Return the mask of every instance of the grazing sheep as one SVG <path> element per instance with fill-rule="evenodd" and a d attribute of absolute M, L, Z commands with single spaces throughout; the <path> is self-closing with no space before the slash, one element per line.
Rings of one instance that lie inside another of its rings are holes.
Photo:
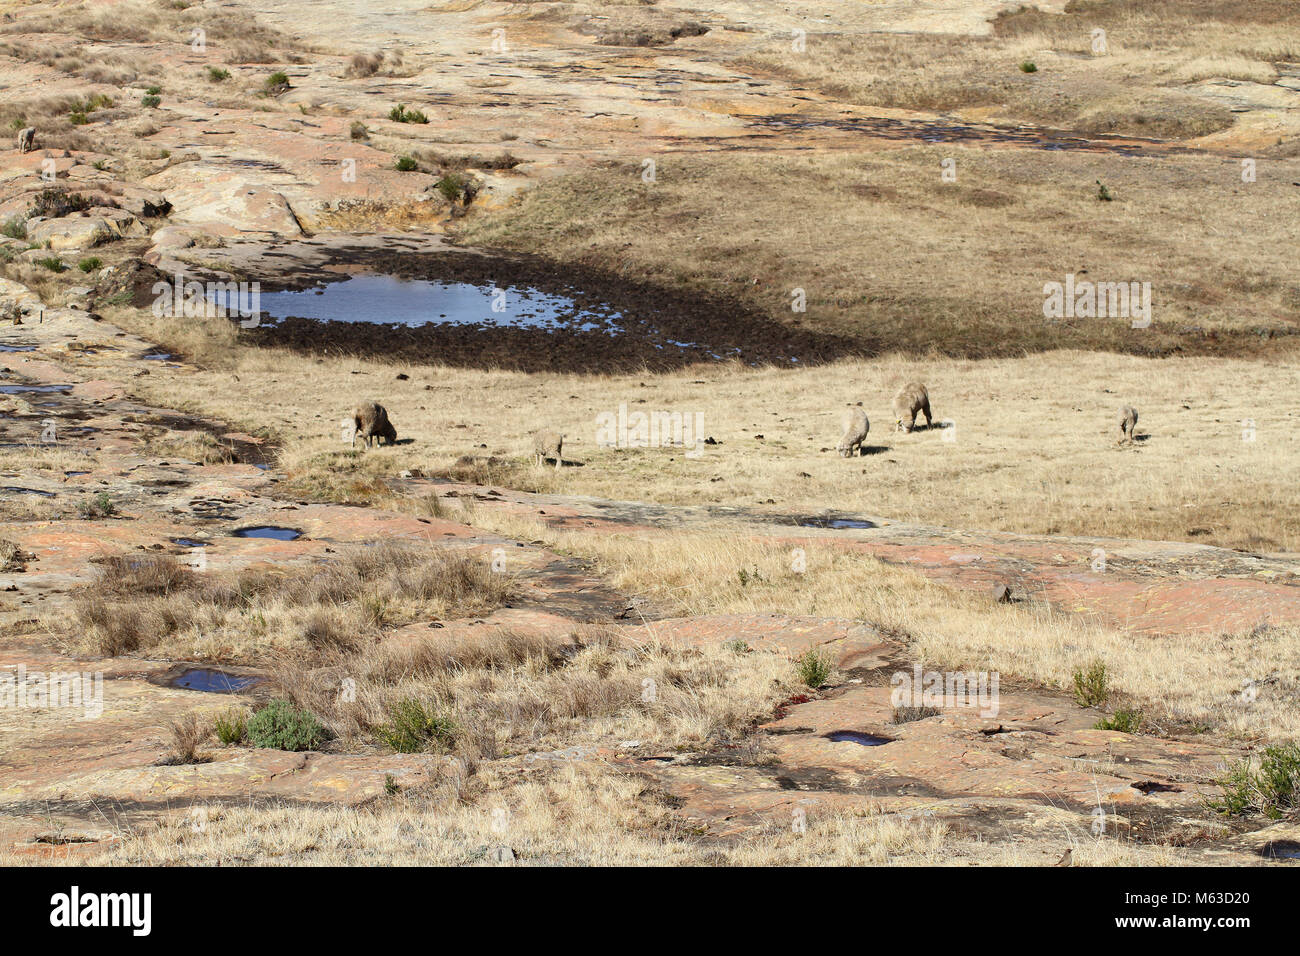
<path fill-rule="evenodd" d="M 556 470 L 560 469 L 562 465 L 562 446 L 565 436 L 559 433 L 551 432 L 538 432 L 533 434 L 533 449 L 537 467 L 542 467 L 546 458 L 554 458 Z"/>
<path fill-rule="evenodd" d="M 893 400 L 893 411 L 896 421 L 896 429 L 909 433 L 915 429 L 917 412 L 924 412 L 927 430 L 933 426 L 927 386 L 919 382 L 911 382 L 901 388 Z"/>
<path fill-rule="evenodd" d="M 395 444 L 396 432 L 388 417 L 386 409 L 375 401 L 367 401 L 356 406 L 353 411 L 354 430 L 352 440 L 354 448 L 358 436 L 362 438 L 367 447 L 371 447 L 375 439 L 386 439 L 389 445 Z"/>
<path fill-rule="evenodd" d="M 34 148 L 36 131 L 34 127 L 25 127 L 18 132 L 17 137 L 17 147 L 20 153 L 25 153 L 30 151 Z"/>
<path fill-rule="evenodd" d="M 861 454 L 861 447 L 867 436 L 869 429 L 869 421 L 864 409 L 859 406 L 854 406 L 845 410 L 842 417 L 842 436 L 836 449 L 841 457 L 849 458 L 856 452 Z"/>
<path fill-rule="evenodd" d="M 1138 417 L 1138 412 L 1133 406 L 1125 405 L 1118 410 L 1118 422 L 1121 432 L 1119 443 L 1127 442 L 1131 444 L 1134 440 L 1133 436 Z"/>

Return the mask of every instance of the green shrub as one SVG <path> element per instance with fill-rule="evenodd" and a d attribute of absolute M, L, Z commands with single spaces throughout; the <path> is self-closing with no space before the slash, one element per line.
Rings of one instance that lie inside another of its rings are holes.
<path fill-rule="evenodd" d="M 146 94 L 151 95 L 157 95 L 161 93 L 161 87 L 156 85 L 146 88 Z"/>
<path fill-rule="evenodd" d="M 392 723 L 375 728 L 375 736 L 392 749 L 402 753 L 414 753 L 434 749 L 448 749 L 454 744 L 458 729 L 453 719 L 441 715 L 415 698 L 404 698 L 391 707 L 389 714 Z"/>
<path fill-rule="evenodd" d="M 208 79 L 212 82 L 221 82 L 230 78 L 231 74 L 227 69 L 214 66 L 208 66 L 207 71 Z"/>
<path fill-rule="evenodd" d="M 1113 200 L 1113 197 L 1107 187 L 1098 180 L 1097 183 L 1098 188 L 1097 199 L 1100 201 L 1104 201 L 1108 202 Z"/>
<path fill-rule="evenodd" d="M 1036 73 L 1038 68 L 1035 63 L 1031 61 L 1023 61 L 1018 68 L 1024 73 Z"/>
<path fill-rule="evenodd" d="M 1129 734 L 1136 734 L 1142 725 L 1143 715 L 1140 711 L 1131 709 L 1119 709 L 1109 716 L 1101 719 L 1094 725 L 1094 729 L 1114 731 Z"/>
<path fill-rule="evenodd" d="M 239 708 L 232 708 L 214 719 L 214 728 L 218 739 L 224 744 L 232 745 L 241 743 L 246 739 L 248 730 L 248 718 L 246 712 Z"/>
<path fill-rule="evenodd" d="M 284 87 L 289 87 L 289 76 L 283 71 L 276 71 L 269 76 L 264 82 L 266 89 L 272 89 Z"/>
<path fill-rule="evenodd" d="M 101 492 L 92 498 L 84 500 L 78 505 L 78 510 L 84 518 L 90 519 L 102 517 L 109 517 L 117 512 L 116 506 L 107 492 Z"/>
<path fill-rule="evenodd" d="M 419 167 L 417 163 L 411 156 L 403 155 L 396 160 L 395 167 L 398 171 L 406 172 L 415 170 Z"/>
<path fill-rule="evenodd" d="M 102 268 L 103 262 L 99 257 L 92 256 L 81 259 L 78 263 L 78 268 L 84 273 L 90 273 Z"/>
<path fill-rule="evenodd" d="M 1278 819 L 1287 811 L 1300 807 L 1300 744 L 1292 742 L 1265 748 L 1260 758 L 1258 769 L 1253 769 L 1251 760 L 1246 758 L 1230 766 L 1224 776 L 1215 782 L 1223 790 L 1222 797 L 1207 800 L 1209 808 L 1227 815 L 1242 815 L 1250 813 L 1259 813 L 1271 819 Z"/>
<path fill-rule="evenodd" d="M 13 119 L 10 124 L 11 129 L 18 131 L 26 127 L 27 125 L 25 118 L 20 116 Z"/>
<path fill-rule="evenodd" d="M 86 125 L 89 121 L 86 112 L 79 110 L 74 110 L 69 112 L 69 122 L 73 125 Z"/>
<path fill-rule="evenodd" d="M 352 121 L 350 128 L 350 138 L 355 141 L 364 140 L 368 138 L 369 132 L 365 124 L 359 121 Z"/>
<path fill-rule="evenodd" d="M 161 102 L 161 98 L 156 95 L 149 94 L 142 97 L 141 104 L 147 108 L 157 108 Z"/>
<path fill-rule="evenodd" d="M 65 272 L 67 268 L 64 264 L 61 259 L 55 256 L 50 256 L 36 260 L 37 264 L 42 266 L 52 272 L 59 273 Z"/>
<path fill-rule="evenodd" d="M 421 111 L 417 110 L 408 110 L 402 103 L 390 110 L 389 118 L 394 121 L 400 123 L 406 123 L 427 124 L 429 121 L 426 115 Z"/>
<path fill-rule="evenodd" d="M 1079 705 L 1085 707 L 1099 706 L 1105 702 L 1109 694 L 1107 670 L 1103 662 L 1095 661 L 1086 671 L 1077 668 L 1073 673 L 1074 698 Z"/>
<path fill-rule="evenodd" d="M 74 212 L 84 211 L 92 206 L 91 200 L 79 193 L 53 188 L 47 188 L 38 193 L 33 201 L 29 211 L 30 215 L 47 218 L 62 218 Z"/>
<path fill-rule="evenodd" d="M 0 233 L 9 238 L 24 240 L 26 239 L 26 225 L 25 220 L 16 217 L 8 220 L 0 227 Z"/>
<path fill-rule="evenodd" d="M 454 202 L 459 200 L 465 191 L 465 178 L 455 173 L 446 174 L 436 185 L 442 195 L 449 201 Z"/>
<path fill-rule="evenodd" d="M 810 688 L 816 689 L 824 685 L 828 680 L 833 670 L 833 666 L 829 657 L 821 652 L 810 648 L 796 662 L 796 672 L 799 679 Z"/>
<path fill-rule="evenodd" d="M 297 707 L 287 700 L 276 699 L 252 715 L 247 724 L 247 737 L 254 747 L 292 751 L 315 750 L 330 737 L 327 729 L 308 711 Z"/>

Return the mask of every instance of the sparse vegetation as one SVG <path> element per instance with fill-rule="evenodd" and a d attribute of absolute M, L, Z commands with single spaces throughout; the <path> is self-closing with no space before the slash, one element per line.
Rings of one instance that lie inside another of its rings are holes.
<path fill-rule="evenodd" d="M 214 717 L 214 730 L 219 741 L 226 745 L 237 745 L 242 743 L 246 740 L 248 731 L 248 714 L 241 708 L 232 708 Z"/>
<path fill-rule="evenodd" d="M 455 721 L 450 717 L 440 714 L 430 706 L 416 698 L 404 698 L 395 702 L 390 708 L 390 723 L 377 727 L 375 733 L 380 740 L 392 749 L 401 753 L 417 753 L 433 748 L 444 749 L 454 742 L 458 729 Z"/>
<path fill-rule="evenodd" d="M 1072 676 L 1074 700 L 1082 707 L 1098 707 L 1105 703 L 1109 696 L 1109 683 L 1106 665 L 1100 661 L 1094 661 L 1085 669 L 1076 669 Z"/>
<path fill-rule="evenodd" d="M 399 157 L 395 163 L 395 168 L 399 171 L 405 172 L 414 171 L 418 168 L 418 164 L 412 157 L 404 155 Z"/>
<path fill-rule="evenodd" d="M 399 104 L 390 110 L 389 115 L 389 119 L 395 122 L 406 124 L 410 123 L 419 124 L 427 124 L 429 121 L 426 115 L 421 111 L 417 110 L 408 110 L 404 104 Z"/>
<path fill-rule="evenodd" d="M 834 665 L 826 652 L 810 649 L 800 656 L 796 662 L 796 672 L 800 681 L 810 688 L 815 689 L 819 688 L 826 684 L 834 671 Z"/>
<path fill-rule="evenodd" d="M 1210 808 L 1225 815 L 1238 816 L 1249 814 L 1260 814 L 1270 819 L 1279 819 L 1286 813 L 1300 807 L 1300 744 L 1290 742 L 1265 748 L 1257 761 L 1247 758 L 1232 764 L 1217 782 L 1222 791 L 1222 795 L 1207 802 Z"/>
<path fill-rule="evenodd" d="M 329 737 L 328 732 L 310 712 L 295 706 L 287 700 L 275 699 L 254 713 L 247 723 L 247 738 L 253 747 L 291 751 L 317 750 Z"/>
<path fill-rule="evenodd" d="M 103 265 L 103 261 L 98 257 L 91 256 L 83 258 L 78 262 L 78 268 L 84 273 L 90 273 L 101 269 Z"/>

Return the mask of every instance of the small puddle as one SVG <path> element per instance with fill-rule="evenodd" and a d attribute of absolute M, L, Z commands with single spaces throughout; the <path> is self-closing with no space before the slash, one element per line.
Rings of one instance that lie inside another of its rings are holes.
<path fill-rule="evenodd" d="M 842 731 L 833 731 L 822 736 L 826 739 L 836 742 L 850 742 L 865 746 L 879 746 L 892 742 L 892 739 L 861 732 L 844 730 Z"/>
<path fill-rule="evenodd" d="M 2 486 L 0 490 L 13 493 L 35 495 L 46 498 L 52 498 L 56 496 L 56 493 L 37 489 L 28 488 L 17 486 Z"/>
<path fill-rule="evenodd" d="M 293 541 L 302 536 L 302 532 L 296 529 L 273 526 L 253 526 L 232 531 L 232 536 L 244 538 L 265 538 L 286 541 Z"/>
<path fill-rule="evenodd" d="M 262 681 L 261 677 L 237 675 L 209 668 L 197 668 L 186 671 L 172 681 L 171 686 L 189 690 L 214 693 L 238 693 Z"/>
<path fill-rule="evenodd" d="M 92 473 L 88 471 L 65 471 L 64 473 L 66 477 L 74 477 L 86 475 Z"/>
<path fill-rule="evenodd" d="M 70 385 L 0 385 L 0 394 L 37 393 L 58 393 L 67 394 L 73 386 Z"/>
<path fill-rule="evenodd" d="M 1260 848 L 1258 852 L 1260 856 L 1268 858 L 1289 859 L 1300 859 L 1300 843 L 1293 841 L 1275 841 L 1266 844 Z"/>
<path fill-rule="evenodd" d="M 186 538 L 181 537 L 169 539 L 174 543 L 183 547 L 193 548 L 210 546 L 210 542 Z"/>
<path fill-rule="evenodd" d="M 27 346 L 0 344 L 0 352 L 12 353 L 19 352 L 28 352 L 35 351 L 36 346 Z"/>
<path fill-rule="evenodd" d="M 872 529 L 879 526 L 875 523 L 865 519 L 839 518 L 818 517 L 799 520 L 798 525 L 802 527 L 808 527 L 838 529 Z"/>
<path fill-rule="evenodd" d="M 152 360 L 163 361 L 170 360 L 173 356 L 169 353 L 151 353 L 140 356 L 140 359 L 145 360 Z"/>

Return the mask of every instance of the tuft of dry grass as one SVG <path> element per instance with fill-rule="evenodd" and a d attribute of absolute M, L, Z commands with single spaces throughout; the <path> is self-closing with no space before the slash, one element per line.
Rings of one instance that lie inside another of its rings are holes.
<path fill-rule="evenodd" d="M 486 561 L 464 554 L 388 541 L 352 549 L 334 563 L 272 571 L 254 568 L 232 573 L 198 573 L 182 567 L 171 556 L 133 555 L 111 559 L 102 566 L 100 583 L 77 594 L 73 607 L 80 633 L 67 639 L 77 648 L 112 655 L 144 651 L 255 663 L 271 651 L 309 656 L 354 647 L 386 628 L 422 618 L 481 613 L 508 600 L 514 588 L 508 576 L 492 573 Z"/>

